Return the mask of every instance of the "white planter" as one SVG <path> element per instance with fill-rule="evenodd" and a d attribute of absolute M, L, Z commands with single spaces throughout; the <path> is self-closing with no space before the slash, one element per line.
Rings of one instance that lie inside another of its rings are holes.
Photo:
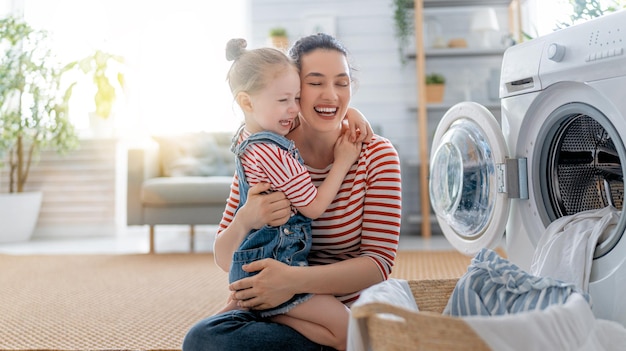
<path fill-rule="evenodd" d="M 25 192 L 23 193 L 6 193 L 0 194 L 0 243 L 16 242 L 29 240 L 33 234 L 38 217 L 42 201 L 43 192 Z"/>
<path fill-rule="evenodd" d="M 115 137 L 114 116 L 112 113 L 108 118 L 103 118 L 95 114 L 95 112 L 91 112 L 89 115 L 90 129 L 91 133 L 91 137 L 97 139 L 105 139 Z"/>

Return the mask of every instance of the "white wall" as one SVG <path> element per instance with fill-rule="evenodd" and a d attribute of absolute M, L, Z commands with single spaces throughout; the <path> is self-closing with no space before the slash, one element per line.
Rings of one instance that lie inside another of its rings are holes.
<path fill-rule="evenodd" d="M 334 24 L 334 34 L 346 47 L 350 52 L 353 66 L 357 69 L 355 76 L 357 84 L 353 94 L 352 105 L 362 111 L 379 134 L 391 140 L 398 150 L 403 164 L 403 233 L 418 230 L 420 225 L 407 220 L 411 214 L 419 212 L 419 202 L 418 177 L 415 169 L 404 165 L 409 160 L 417 159 L 418 151 L 416 110 L 411 111 L 407 107 L 416 105 L 415 69 L 414 61 L 407 61 L 405 65 L 401 63 L 394 34 L 391 0 L 250 0 L 250 40 L 252 48 L 267 45 L 267 33 L 271 27 L 281 26 L 286 28 L 291 42 L 304 35 L 312 34 L 311 28 L 316 18 L 332 19 Z M 316 21 L 324 24 L 324 19 Z"/>
<path fill-rule="evenodd" d="M 303 35 L 312 34 L 307 31 L 312 17 L 327 16 L 334 19 L 335 29 L 334 35 L 347 47 L 358 70 L 356 77 L 358 84 L 351 104 L 362 111 L 378 132 L 393 142 L 401 156 L 403 177 L 403 231 L 419 231 L 419 222 L 406 220 L 420 214 L 418 163 L 418 141 L 415 61 L 407 60 L 405 64 L 401 62 L 394 33 L 392 0 L 250 0 L 250 26 L 252 46 L 267 46 L 267 34 L 270 28 L 277 26 L 286 27 L 292 42 Z M 481 88 L 485 84 L 481 81 L 489 78 L 489 67 L 480 67 L 469 60 L 460 65 L 458 61 L 450 62 L 438 61 L 444 67 L 428 66 L 427 71 L 435 69 L 445 70 L 449 82 L 444 102 L 451 105 L 466 98 L 459 92 L 461 84 L 470 85 L 474 93 L 480 90 L 472 85 L 477 80 Z M 468 36 L 469 24 L 468 9 L 459 17 L 459 9 L 451 9 L 454 18 L 443 23 L 447 35 Z M 433 135 L 438 119 L 445 109 L 435 113 L 430 119 L 427 135 Z M 473 94 L 470 98 L 479 100 L 485 95 Z M 495 68 L 499 71 L 499 61 L 495 60 Z M 501 26 L 505 31 L 508 25 L 502 22 Z"/>
<path fill-rule="evenodd" d="M 352 100 L 352 105 L 362 111 L 371 123 L 379 128 L 379 133 L 393 141 L 402 155 L 417 154 L 417 145 L 412 139 L 417 133 L 415 118 L 406 110 L 406 100 L 415 96 L 415 90 L 411 81 L 404 78 L 405 71 L 402 67 L 398 56 L 393 27 L 391 1 L 375 0 L 321 0 L 317 1 L 297 0 L 251 0 L 250 4 L 251 24 L 250 30 L 253 35 L 250 39 L 252 46 L 262 46 L 267 44 L 267 34 L 269 29 L 276 26 L 282 26 L 287 28 L 291 43 L 302 35 L 312 34 L 306 30 L 311 17 L 324 16 L 334 18 L 335 28 L 335 35 L 348 49 L 352 56 L 353 64 L 358 70 L 356 77 L 358 84 Z"/>

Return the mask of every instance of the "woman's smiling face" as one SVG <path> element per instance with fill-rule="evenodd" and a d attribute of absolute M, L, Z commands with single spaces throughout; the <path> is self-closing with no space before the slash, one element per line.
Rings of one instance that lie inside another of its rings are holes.
<path fill-rule="evenodd" d="M 301 114 L 308 124 L 319 130 L 335 130 L 346 114 L 351 98 L 351 86 L 350 69 L 345 55 L 339 51 L 324 49 L 317 49 L 301 57 L 301 89 L 300 100 Z"/>

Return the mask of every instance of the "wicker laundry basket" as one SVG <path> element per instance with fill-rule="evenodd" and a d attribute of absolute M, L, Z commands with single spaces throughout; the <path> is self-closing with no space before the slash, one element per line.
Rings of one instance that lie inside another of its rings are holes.
<path fill-rule="evenodd" d="M 384 303 L 370 303 L 352 308 L 353 317 L 365 320 L 369 336 L 369 342 L 373 350 L 379 351 L 404 350 L 471 350 L 475 351 L 490 350 L 484 342 L 462 319 L 441 315 L 458 279 L 438 279 L 436 280 L 410 280 L 409 284 L 420 312 L 416 312 Z M 400 318 L 389 318 L 390 314 Z"/>

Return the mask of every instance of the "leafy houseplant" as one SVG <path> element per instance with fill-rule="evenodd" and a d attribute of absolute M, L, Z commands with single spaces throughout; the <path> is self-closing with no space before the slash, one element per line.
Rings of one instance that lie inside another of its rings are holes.
<path fill-rule="evenodd" d="M 270 29 L 270 37 L 285 37 L 287 36 L 287 32 L 285 28 L 280 27 L 277 27 Z"/>
<path fill-rule="evenodd" d="M 614 12 L 622 8 L 626 8 L 626 4 L 621 1 L 614 0 L 612 5 L 607 5 L 597 0 L 588 1 L 586 0 L 568 0 L 572 7 L 572 13 L 569 17 L 571 23 L 563 22 L 557 24 L 557 29 L 560 29 L 601 16 L 605 14 Z"/>
<path fill-rule="evenodd" d="M 122 56 L 116 55 L 99 50 L 97 50 L 92 54 L 78 61 L 78 66 L 83 73 L 91 76 L 93 82 L 96 87 L 96 91 L 94 96 L 95 110 L 95 114 L 102 118 L 107 119 L 111 116 L 112 110 L 118 96 L 118 92 L 123 90 L 125 86 L 125 77 L 120 66 L 125 62 Z M 115 80 L 111 79 L 111 75 L 115 75 Z"/>
<path fill-rule="evenodd" d="M 560 21 L 555 24 L 555 30 L 561 29 L 610 13 L 626 8 L 626 4 L 620 0 L 613 0 L 611 5 L 595 0 L 590 1 L 586 0 L 569 0 L 569 2 L 572 7 L 572 11 L 569 15 L 569 22 Z M 531 40 L 539 36 L 535 31 L 535 35 L 524 31 L 522 33 L 524 40 Z"/>
<path fill-rule="evenodd" d="M 68 117 L 68 102 L 72 92 L 73 84 L 63 87 L 62 76 L 74 67 L 74 63 L 63 66 L 58 63 L 48 45 L 46 32 L 34 29 L 23 20 L 12 17 L 8 17 L 0 20 L 0 167 L 4 158 L 9 168 L 9 193 L 23 192 L 33 158 L 37 156 L 39 150 L 44 147 L 62 153 L 78 146 L 78 136 Z"/>
<path fill-rule="evenodd" d="M 272 46 L 280 50 L 288 50 L 288 41 L 287 30 L 282 27 L 274 27 L 276 28 L 271 28 L 269 32 L 269 36 L 271 40 Z"/>
<path fill-rule="evenodd" d="M 393 15 L 394 21 L 394 29 L 396 38 L 398 42 L 398 49 L 402 63 L 406 63 L 405 54 L 405 48 L 409 46 L 409 42 L 414 30 L 413 24 L 414 20 L 410 15 L 414 5 L 414 0 L 392 0 Z"/>
<path fill-rule="evenodd" d="M 445 78 L 443 75 L 436 73 L 431 73 L 433 74 L 429 74 L 425 77 L 427 86 L 428 85 L 439 84 L 445 84 Z"/>
<path fill-rule="evenodd" d="M 445 89 L 445 78 L 443 75 L 436 73 L 433 73 L 426 75 L 425 79 L 426 89 L 426 99 L 428 103 L 440 103 L 443 101 L 443 97 Z"/>

